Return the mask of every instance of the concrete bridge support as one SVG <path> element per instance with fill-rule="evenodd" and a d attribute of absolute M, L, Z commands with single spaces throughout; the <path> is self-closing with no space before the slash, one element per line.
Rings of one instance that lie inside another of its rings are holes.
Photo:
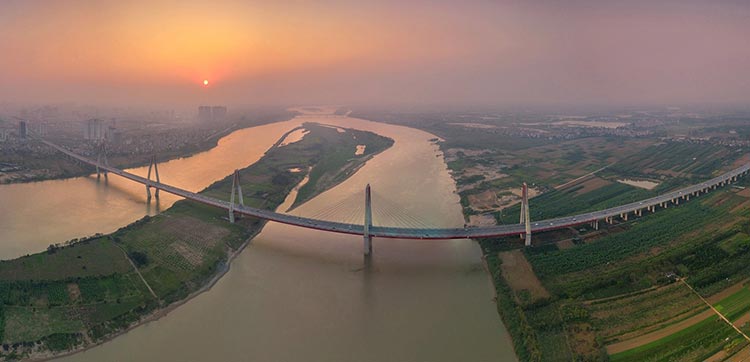
<path fill-rule="evenodd" d="M 239 174 L 239 170 L 235 169 L 233 176 L 232 185 L 230 200 L 229 215 L 230 224 L 235 222 L 235 217 L 234 213 L 235 207 L 235 190 L 238 195 L 238 201 L 239 205 L 244 206 L 244 201 L 240 181 Z"/>
<path fill-rule="evenodd" d="M 520 218 L 520 224 L 525 224 L 525 233 L 520 235 L 521 239 L 525 239 L 525 246 L 531 246 L 531 235 L 530 212 L 528 198 L 528 188 L 526 183 L 524 181 L 522 188 L 522 196 Z"/>
<path fill-rule="evenodd" d="M 108 174 L 106 170 L 101 171 L 101 173 L 100 172 L 99 165 L 104 165 L 109 166 L 106 153 L 106 146 L 104 142 L 102 142 L 98 145 L 97 156 L 97 163 L 96 165 L 97 179 L 101 179 L 100 178 L 102 172 L 104 176 L 106 180 L 108 178 Z M 101 163 L 103 159 L 104 163 Z"/>
<path fill-rule="evenodd" d="M 148 170 L 147 177 L 148 180 L 151 181 L 151 178 L 152 168 L 155 173 L 155 178 L 157 183 L 160 183 L 160 181 L 157 163 L 156 164 L 155 159 L 152 155 Z M 151 197 L 150 186 L 146 185 L 147 201 L 151 201 Z M 158 187 L 155 191 L 155 196 L 158 200 L 159 196 L 159 191 Z"/>
<path fill-rule="evenodd" d="M 364 239 L 364 255 L 366 258 L 372 256 L 372 237 L 370 234 L 370 228 L 372 225 L 371 195 L 371 189 L 368 183 L 365 190 L 365 204 L 364 227 L 363 237 Z"/>
<path fill-rule="evenodd" d="M 594 220 L 592 223 L 592 228 L 593 226 L 594 230 L 599 230 L 599 220 Z"/>

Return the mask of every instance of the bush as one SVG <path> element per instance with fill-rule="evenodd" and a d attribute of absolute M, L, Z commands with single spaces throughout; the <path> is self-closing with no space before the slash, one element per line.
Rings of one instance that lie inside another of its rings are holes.
<path fill-rule="evenodd" d="M 131 259 L 136 265 L 138 268 L 148 265 L 149 261 L 148 255 L 144 253 L 139 251 L 134 251 L 128 254 Z"/>

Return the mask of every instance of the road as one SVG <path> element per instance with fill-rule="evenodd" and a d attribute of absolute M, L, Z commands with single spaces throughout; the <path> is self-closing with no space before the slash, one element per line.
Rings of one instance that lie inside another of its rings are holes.
<path fill-rule="evenodd" d="M 531 233 L 567 228 L 573 226 L 586 224 L 637 212 L 644 212 L 651 207 L 656 208 L 689 197 L 695 197 L 699 193 L 707 192 L 716 187 L 723 186 L 747 174 L 750 169 L 750 163 L 707 181 L 671 192 L 647 199 L 603 210 L 532 222 Z M 376 226 L 369 227 L 370 235 L 374 237 L 408 239 L 456 239 L 496 237 L 525 234 L 525 227 L 521 223 L 495 226 L 459 228 L 407 228 Z M 40 140 L 45 144 L 73 158 L 108 172 L 131 180 L 181 197 L 226 210 L 230 209 L 230 202 L 209 197 L 173 186 L 151 180 L 110 166 L 99 164 L 95 161 L 75 153 L 48 141 Z M 306 228 L 347 234 L 364 235 L 364 225 L 334 222 L 290 215 L 246 206 L 234 205 L 235 213 Z"/>

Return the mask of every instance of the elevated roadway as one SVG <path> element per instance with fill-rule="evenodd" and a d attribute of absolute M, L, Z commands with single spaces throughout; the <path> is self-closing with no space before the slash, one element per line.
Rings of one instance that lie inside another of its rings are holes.
<path fill-rule="evenodd" d="M 664 208 L 707 192 L 735 181 L 740 177 L 747 175 L 750 170 L 750 163 L 701 183 L 643 200 L 614 207 L 603 210 L 556 218 L 531 222 L 531 233 L 560 229 L 586 224 L 591 224 L 598 228 L 599 221 L 611 221 L 618 216 L 626 220 L 632 214 L 639 216 L 648 211 L 655 212 L 657 208 Z M 173 186 L 148 179 L 98 162 L 75 153 L 48 141 L 40 140 L 45 144 L 81 162 L 97 167 L 102 170 L 168 193 L 208 205 L 227 210 L 233 209 L 234 213 L 311 229 L 365 236 L 365 225 L 342 223 L 296 216 L 240 205 L 233 205 L 229 202 L 209 197 Z M 526 234 L 525 225 L 521 224 L 498 225 L 500 226 L 456 228 L 407 228 L 370 225 L 368 232 L 370 237 L 410 239 L 456 239 L 496 237 Z"/>

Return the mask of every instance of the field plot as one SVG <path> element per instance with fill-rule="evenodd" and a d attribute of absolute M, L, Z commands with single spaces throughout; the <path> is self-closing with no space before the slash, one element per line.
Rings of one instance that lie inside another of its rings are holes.
<path fill-rule="evenodd" d="M 676 331 L 669 329 L 671 333 L 667 335 L 656 334 L 652 336 L 662 338 L 641 341 L 646 343 L 621 352 L 621 347 L 610 349 L 614 352 L 611 356 L 611 361 L 641 360 L 651 360 L 655 361 L 680 359 L 685 360 L 697 360 L 710 358 L 723 350 L 727 356 L 739 351 L 749 343 L 733 329 L 713 313 L 699 322 L 688 325 L 682 325 L 680 329 Z M 728 319 L 734 323 L 741 319 L 750 312 L 750 289 L 745 287 L 716 303 L 714 307 Z"/>
<path fill-rule="evenodd" d="M 32 307 L 5 307 L 5 330 L 4 337 L 5 341 L 35 341 L 40 339 L 45 336 L 56 333 L 76 333 L 84 330 L 84 326 L 82 322 L 76 319 L 73 313 L 74 308 L 66 307 L 61 307 L 51 308 L 44 310 L 37 310 Z"/>
<path fill-rule="evenodd" d="M 107 275 L 131 270 L 131 266 L 120 250 L 106 238 L 95 238 L 68 247 L 52 249 L 46 253 L 22 257 L 11 262 L 7 261 L 0 261 L 0 280 L 61 280 L 72 277 Z"/>
<path fill-rule="evenodd" d="M 618 298 L 612 298 L 602 301 L 594 301 L 585 303 L 590 312 L 592 323 L 598 330 L 598 334 L 606 344 L 634 338 L 682 321 L 709 310 L 690 290 L 677 283 L 673 283 L 664 287 L 652 289 L 645 292 Z"/>
<path fill-rule="evenodd" d="M 513 290 L 519 303 L 524 304 L 533 303 L 550 296 L 534 273 L 530 265 L 520 250 L 512 250 L 514 251 L 502 252 L 499 255 L 503 276 Z"/>
<path fill-rule="evenodd" d="M 699 177 L 706 178 L 723 170 L 729 169 L 742 154 L 734 152 L 731 148 L 709 144 L 673 142 L 661 143 L 643 149 L 638 153 L 622 160 L 606 170 L 624 177 L 679 177 L 688 178 Z"/>

